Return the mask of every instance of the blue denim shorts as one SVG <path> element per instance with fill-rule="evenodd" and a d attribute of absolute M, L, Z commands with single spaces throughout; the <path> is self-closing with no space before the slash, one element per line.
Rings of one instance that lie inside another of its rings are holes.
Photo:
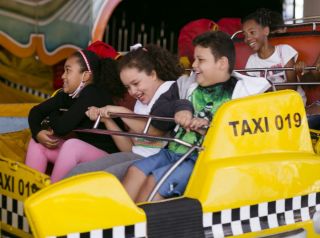
<path fill-rule="evenodd" d="M 174 153 L 166 149 L 161 149 L 160 152 L 154 155 L 140 160 L 133 163 L 133 165 L 143 172 L 146 176 L 153 175 L 157 184 L 160 179 L 165 173 L 176 161 L 180 159 L 184 155 Z M 185 189 L 188 182 L 190 176 L 193 170 L 195 162 L 197 155 L 192 155 L 183 162 L 176 169 L 166 180 L 160 188 L 158 192 L 161 196 L 166 198 L 176 196 L 182 195 Z"/>
<path fill-rule="evenodd" d="M 313 129 L 320 130 L 320 115 L 318 114 L 314 115 L 310 115 L 307 117 L 310 130 L 311 129 Z"/>

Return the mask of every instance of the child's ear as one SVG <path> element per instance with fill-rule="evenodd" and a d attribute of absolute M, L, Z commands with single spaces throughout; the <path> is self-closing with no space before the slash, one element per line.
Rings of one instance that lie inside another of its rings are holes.
<path fill-rule="evenodd" d="M 87 82 L 91 81 L 93 76 L 91 72 L 87 71 L 84 71 L 83 73 L 84 75 L 82 81 Z"/>
<path fill-rule="evenodd" d="M 263 33 L 266 37 L 267 36 L 270 34 L 270 28 L 267 26 L 263 28 Z"/>
<path fill-rule="evenodd" d="M 224 71 L 227 70 L 228 72 L 229 68 L 229 61 L 227 57 L 225 56 L 223 56 L 219 59 L 220 63 L 220 69 Z"/>
<path fill-rule="evenodd" d="M 152 70 L 150 74 L 151 77 L 156 80 L 157 78 L 157 74 L 155 70 Z"/>

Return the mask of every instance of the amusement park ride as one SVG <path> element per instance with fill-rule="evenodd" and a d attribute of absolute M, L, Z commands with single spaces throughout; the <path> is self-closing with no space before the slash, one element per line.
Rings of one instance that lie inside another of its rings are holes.
<path fill-rule="evenodd" d="M 66 179 L 54 184 L 50 184 L 50 177 L 25 166 L 21 157 L 0 152 L 0 198 L 1 236 L 6 237 L 114 237 L 118 238 L 133 237 L 137 238 L 148 237 L 280 237 L 292 238 L 301 237 L 320 237 L 320 157 L 315 151 L 318 142 L 311 140 L 305 109 L 301 97 L 295 91 L 283 90 L 230 101 L 221 106 L 215 116 L 201 146 L 188 145 L 191 151 L 199 149 L 199 157 L 183 196 L 161 201 L 152 201 L 154 190 L 148 202 L 136 204 L 131 200 L 121 184 L 112 174 L 101 172 L 89 173 Z M 25 57 L 36 53 L 46 64 L 54 64 L 71 52 L 85 46 L 80 42 L 76 46 L 56 47 L 47 39 L 33 34 L 27 39 L 17 39 L 1 31 L 0 43 L 11 52 L 19 52 L 18 57 Z M 299 53 L 299 59 L 305 61 L 307 65 L 313 65 L 320 52 L 320 35 L 317 21 L 309 26 L 296 24 L 296 29 L 269 39 L 275 44 L 285 43 L 292 45 Z M 39 33 L 45 31 L 44 25 L 48 24 L 52 28 L 63 19 L 70 24 L 77 19 L 72 18 L 71 6 L 72 1 L 39 1 L 39 11 L 47 4 L 48 12 L 41 13 L 38 27 Z M 97 18 L 93 19 L 91 34 L 85 42 L 98 40 L 113 9 L 119 3 L 116 1 L 96 1 L 92 9 L 97 10 Z M 30 135 L 25 131 L 2 134 L 1 146 L 10 145 L 3 142 L 8 137 L 14 145 L 14 149 L 23 151 Z M 235 39 L 237 57 L 235 69 L 242 70 L 251 50 L 240 39 Z M 30 107 L 21 105 L 21 111 L 10 110 L 13 116 L 26 117 Z M 24 25 L 32 24 L 31 17 L 27 15 L 29 6 L 25 7 Z M 308 98 L 311 102 L 317 95 L 318 90 L 310 89 Z M 0 17 L 10 16 L 13 21 L 18 21 L 17 13 L 12 13 Z M 16 6 L 9 4 L 4 7 L 9 12 Z M 48 50 L 48 45 L 55 48 L 53 51 Z M 94 129 L 90 132 L 102 133 Z M 132 136 L 123 132 L 123 136 Z"/>

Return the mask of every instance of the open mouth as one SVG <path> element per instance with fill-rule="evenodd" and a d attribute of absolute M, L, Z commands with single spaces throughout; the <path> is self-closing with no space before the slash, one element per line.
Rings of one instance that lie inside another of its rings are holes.
<path fill-rule="evenodd" d="M 140 101 L 144 100 L 143 99 L 144 94 L 139 94 L 141 95 L 136 96 L 136 99 Z"/>
<path fill-rule="evenodd" d="M 251 42 L 248 44 L 250 48 L 254 48 L 255 47 L 257 43 L 255 42 Z"/>

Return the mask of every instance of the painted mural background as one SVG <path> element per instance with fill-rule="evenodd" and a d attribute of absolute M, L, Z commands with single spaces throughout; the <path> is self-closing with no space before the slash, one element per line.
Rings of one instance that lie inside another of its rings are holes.
<path fill-rule="evenodd" d="M 0 0 L 0 90 L 8 93 L 0 95 L 0 103 L 12 102 L 40 101 L 50 96 L 54 88 L 54 78 L 59 76 L 63 67 L 63 60 L 76 50 L 86 47 L 91 41 L 100 40 L 102 39 L 108 21 L 115 7 L 119 4 L 120 0 L 13 0 L 9 1 L 5 0 Z"/>

